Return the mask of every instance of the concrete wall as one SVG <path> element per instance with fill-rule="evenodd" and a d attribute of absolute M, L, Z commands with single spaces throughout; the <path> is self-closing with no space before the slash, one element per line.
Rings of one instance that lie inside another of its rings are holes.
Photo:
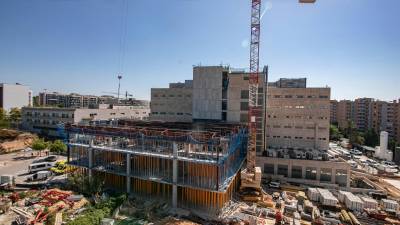
<path fill-rule="evenodd" d="M 193 119 L 221 120 L 222 116 L 222 80 L 223 72 L 227 72 L 227 68 L 220 66 L 213 66 L 203 67 L 199 66 L 193 68 L 193 103 L 192 107 L 193 115 Z"/>
<path fill-rule="evenodd" d="M 26 106 L 30 106 L 32 103 L 32 93 L 29 88 L 28 86 L 15 84 L 0 84 L 0 85 L 2 92 L 0 95 L 2 98 L 0 107 L 8 111 L 12 108 L 20 108 Z"/>
<path fill-rule="evenodd" d="M 351 168 L 348 163 L 339 161 L 322 161 L 310 160 L 288 159 L 281 158 L 261 157 L 257 157 L 256 162 L 257 166 L 261 167 L 263 173 L 263 177 L 271 179 L 279 179 L 284 181 L 317 185 L 324 184 L 338 184 L 339 186 L 350 187 Z M 285 170 L 281 168 L 287 168 L 287 173 L 283 174 Z M 310 171 L 313 171 L 311 178 L 310 176 Z"/>
<path fill-rule="evenodd" d="M 151 88 L 151 113 L 150 120 L 158 120 L 170 122 L 188 122 L 192 121 L 192 96 L 193 90 L 191 85 L 178 88 L 173 88 L 177 85 L 173 86 L 169 88 Z"/>

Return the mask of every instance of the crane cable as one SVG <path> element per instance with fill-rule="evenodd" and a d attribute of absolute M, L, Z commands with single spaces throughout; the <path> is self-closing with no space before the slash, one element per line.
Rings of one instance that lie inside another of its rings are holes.
<path fill-rule="evenodd" d="M 118 63 L 118 75 L 122 75 L 124 71 L 125 56 L 126 48 L 127 25 L 128 21 L 127 22 L 129 4 L 128 6 L 128 0 L 121 0 L 122 4 L 121 5 L 121 18 L 120 25 L 121 23 L 120 37 L 119 44 Z"/>

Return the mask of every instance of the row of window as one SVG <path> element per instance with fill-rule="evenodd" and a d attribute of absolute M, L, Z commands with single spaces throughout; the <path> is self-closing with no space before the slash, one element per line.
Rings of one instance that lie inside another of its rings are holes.
<path fill-rule="evenodd" d="M 327 105 L 323 106 L 325 105 L 320 106 L 314 105 L 305 105 L 307 106 L 301 105 L 287 105 L 283 106 L 279 105 L 271 105 L 273 106 L 268 106 L 268 109 L 313 109 L 311 110 L 320 109 L 322 110 L 329 109 L 329 106 Z"/>
<path fill-rule="evenodd" d="M 296 137 L 288 136 L 271 136 L 267 135 L 266 137 L 268 138 L 279 139 L 289 139 L 304 140 L 302 139 L 307 140 L 315 140 L 315 138 L 313 137 L 308 137 L 294 136 Z M 325 138 L 318 138 L 318 140 L 328 140 Z"/>
<path fill-rule="evenodd" d="M 273 95 L 273 98 L 301 98 L 299 99 L 306 98 L 313 98 L 328 99 L 329 97 L 330 96 L 322 95 L 317 96 L 315 95 L 310 95 L 306 96 L 302 95 Z"/>
<path fill-rule="evenodd" d="M 153 97 L 172 97 L 170 98 L 178 97 L 189 97 L 187 98 L 193 97 L 189 94 L 185 95 L 180 94 L 176 95 L 172 94 L 167 95 L 165 94 L 153 94 L 152 98 Z"/>
<path fill-rule="evenodd" d="M 31 123 L 31 122 L 35 124 L 51 125 L 58 125 L 56 124 L 62 123 L 62 121 L 50 120 L 43 120 L 37 119 L 31 120 L 33 119 L 26 119 L 26 122 Z"/>
<path fill-rule="evenodd" d="M 301 129 L 310 129 L 314 130 L 315 128 L 315 126 L 306 126 L 304 127 L 299 125 L 295 126 L 291 125 L 272 125 L 273 128 L 287 128 L 292 129 L 290 128 Z M 325 130 L 328 128 L 326 127 L 318 127 L 319 130 Z M 272 126 L 270 125 L 266 125 L 267 128 L 269 128 Z"/>
<path fill-rule="evenodd" d="M 192 116 L 192 115 L 191 113 L 187 113 L 177 112 L 178 113 L 172 112 L 152 112 L 153 115 L 177 115 L 181 116 L 185 115 L 188 116 Z"/>
<path fill-rule="evenodd" d="M 280 116 L 268 114 L 267 117 L 270 118 L 278 118 L 295 119 L 312 119 L 315 117 L 309 116 L 298 116 L 300 115 L 294 116 L 287 115 L 285 116 Z M 316 116 L 315 119 L 324 120 L 328 120 L 328 117 L 318 116 L 317 118 Z"/>
<path fill-rule="evenodd" d="M 31 113 L 33 112 L 26 112 L 26 116 L 45 117 L 52 117 L 59 118 L 60 116 L 60 114 L 58 113 L 48 113 L 42 112 L 44 113 L 37 112 Z M 74 114 L 62 113 L 61 114 L 61 118 L 74 118 Z"/>

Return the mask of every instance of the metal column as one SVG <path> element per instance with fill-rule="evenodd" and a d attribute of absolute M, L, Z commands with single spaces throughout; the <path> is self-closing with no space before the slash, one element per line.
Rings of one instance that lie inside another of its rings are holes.
<path fill-rule="evenodd" d="M 131 191 L 130 173 L 131 175 L 131 154 L 129 153 L 127 153 L 126 158 L 126 191 L 129 195 Z"/>
<path fill-rule="evenodd" d="M 176 142 L 173 142 L 173 168 L 172 187 L 172 206 L 174 209 L 177 208 L 177 186 L 178 168 L 178 146 Z"/>

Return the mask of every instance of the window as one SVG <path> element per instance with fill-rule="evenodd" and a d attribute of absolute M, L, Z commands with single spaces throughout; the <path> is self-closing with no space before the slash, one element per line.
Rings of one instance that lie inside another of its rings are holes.
<path fill-rule="evenodd" d="M 241 99 L 248 99 L 249 97 L 249 91 L 247 90 L 241 90 Z"/>
<path fill-rule="evenodd" d="M 91 117 L 97 116 L 97 113 L 92 113 L 88 115 Z"/>
<path fill-rule="evenodd" d="M 243 79 L 244 80 L 249 80 L 249 77 L 248 76 L 244 76 Z"/>
<path fill-rule="evenodd" d="M 302 178 L 302 167 L 300 166 L 292 166 L 292 178 Z"/>
<path fill-rule="evenodd" d="M 292 95 L 285 95 L 285 98 L 292 98 Z"/>
<path fill-rule="evenodd" d="M 152 112 L 153 115 L 158 115 L 158 112 Z"/>
<path fill-rule="evenodd" d="M 302 95 L 297 95 L 297 98 L 304 98 L 304 96 Z"/>
<path fill-rule="evenodd" d="M 278 164 L 278 175 L 284 175 L 282 176 L 287 177 L 288 175 L 288 165 L 282 165 Z"/>
<path fill-rule="evenodd" d="M 248 122 L 248 114 L 246 113 L 241 113 L 240 116 L 240 122 Z"/>
<path fill-rule="evenodd" d="M 240 105 L 240 110 L 243 111 L 247 111 L 249 109 L 249 105 L 248 104 L 250 103 L 246 102 L 241 102 Z"/>
<path fill-rule="evenodd" d="M 279 95 L 274 95 L 274 98 L 281 98 L 281 96 Z"/>
<path fill-rule="evenodd" d="M 328 96 L 324 96 L 322 95 L 320 96 L 319 97 L 319 98 L 326 99 L 328 98 Z"/>
<path fill-rule="evenodd" d="M 306 179 L 315 180 L 316 180 L 317 169 L 314 167 L 306 167 Z"/>
<path fill-rule="evenodd" d="M 274 164 L 269 164 L 265 163 L 264 166 L 264 173 L 267 174 L 274 174 Z"/>

